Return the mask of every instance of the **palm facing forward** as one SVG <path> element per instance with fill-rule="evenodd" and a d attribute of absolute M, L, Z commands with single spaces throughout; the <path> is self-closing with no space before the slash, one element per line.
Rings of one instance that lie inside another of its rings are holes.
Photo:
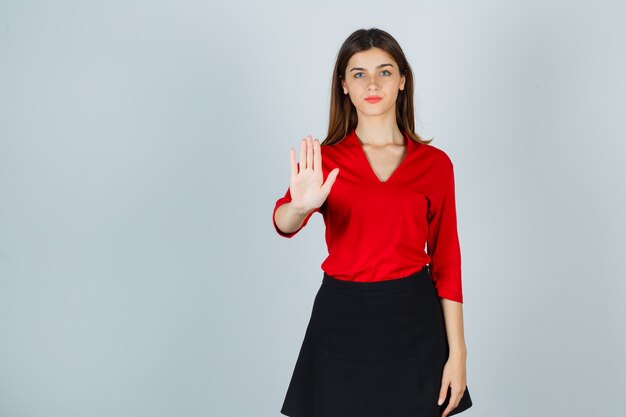
<path fill-rule="evenodd" d="M 323 177 L 321 147 L 320 142 L 309 135 L 301 141 L 300 163 L 296 165 L 296 157 L 294 148 L 290 148 L 290 161 L 291 169 L 290 184 L 291 204 L 294 209 L 303 213 L 307 213 L 321 206 L 327 198 L 339 172 L 339 168 L 333 169 L 329 174 L 324 184 Z"/>

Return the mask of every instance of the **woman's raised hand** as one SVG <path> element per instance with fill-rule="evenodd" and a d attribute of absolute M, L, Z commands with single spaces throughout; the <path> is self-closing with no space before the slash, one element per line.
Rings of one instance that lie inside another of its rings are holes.
<path fill-rule="evenodd" d="M 294 209 L 303 213 L 307 213 L 321 206 L 327 198 L 339 172 L 339 168 L 333 169 L 328 175 L 325 184 L 323 180 L 321 146 L 319 140 L 315 139 L 314 141 L 310 135 L 301 140 L 299 171 L 296 162 L 296 154 L 293 148 L 290 149 L 291 170 L 290 183 L 291 204 Z"/>

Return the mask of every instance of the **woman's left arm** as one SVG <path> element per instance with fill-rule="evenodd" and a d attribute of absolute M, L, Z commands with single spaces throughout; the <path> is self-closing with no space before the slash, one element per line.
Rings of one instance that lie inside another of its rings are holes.
<path fill-rule="evenodd" d="M 438 404 L 441 405 L 445 401 L 449 386 L 451 392 L 449 402 L 441 416 L 446 417 L 452 410 L 458 406 L 466 388 L 466 360 L 467 352 L 464 337 L 463 314 L 463 301 L 461 255 L 457 224 L 454 167 L 450 159 L 446 158 L 444 168 L 438 177 L 444 181 L 436 187 L 439 194 L 434 193 L 428 214 L 429 229 L 428 234 L 428 252 L 431 259 L 430 271 L 435 284 L 443 312 L 449 350 L 449 356 L 443 370 L 441 385 Z"/>
<path fill-rule="evenodd" d="M 451 396 L 448 405 L 442 414 L 442 417 L 446 417 L 453 409 L 457 407 L 464 392 L 466 387 L 466 366 L 467 350 L 464 338 L 463 311 L 463 303 L 440 297 L 449 347 L 449 356 L 444 368 L 438 404 L 441 405 L 445 400 L 449 385 L 451 388 Z"/>

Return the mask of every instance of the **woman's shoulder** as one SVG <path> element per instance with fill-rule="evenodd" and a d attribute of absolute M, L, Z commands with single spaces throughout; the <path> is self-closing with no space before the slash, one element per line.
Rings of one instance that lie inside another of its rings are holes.
<path fill-rule="evenodd" d="M 448 153 L 437 145 L 433 145 L 432 143 L 420 143 L 418 146 L 421 152 L 422 156 L 430 161 L 434 164 L 442 168 L 452 168 L 453 164 L 452 160 Z"/>
<path fill-rule="evenodd" d="M 322 155 L 327 154 L 330 156 L 333 155 L 340 155 L 350 151 L 353 145 L 346 135 L 341 139 L 333 143 L 322 143 L 320 148 Z"/>

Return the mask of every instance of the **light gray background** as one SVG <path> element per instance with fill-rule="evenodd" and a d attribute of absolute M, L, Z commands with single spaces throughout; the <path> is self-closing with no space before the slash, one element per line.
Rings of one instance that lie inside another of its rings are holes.
<path fill-rule="evenodd" d="M 455 165 L 459 230 L 462 249 L 468 384 L 475 404 L 464 416 L 567 416 L 615 415 L 626 387 L 624 354 L 626 211 L 624 151 L 625 90 L 624 11 L 622 2 L 560 1 L 263 2 L 123 1 L 0 2 L 0 413 L 2 417 L 278 416 L 322 274 L 320 265 L 326 255 L 322 217 L 318 215 L 291 241 L 277 236 L 271 223 L 271 210 L 289 182 L 289 149 L 308 133 L 323 139 L 327 126 L 331 70 L 340 44 L 354 29 L 375 26 L 388 31 L 400 42 L 415 72 L 417 130 L 450 155 Z"/>

